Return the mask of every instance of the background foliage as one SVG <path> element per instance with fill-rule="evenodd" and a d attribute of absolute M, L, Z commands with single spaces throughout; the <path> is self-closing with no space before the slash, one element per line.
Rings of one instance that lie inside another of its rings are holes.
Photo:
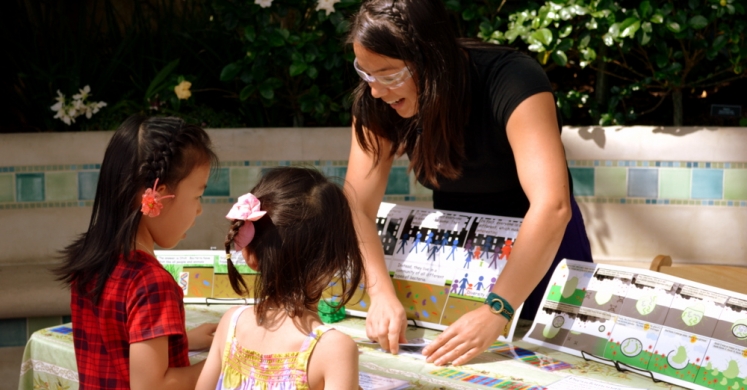
<path fill-rule="evenodd" d="M 208 127 L 343 126 L 350 124 L 349 92 L 358 80 L 352 69 L 352 50 L 342 44 L 352 16 L 361 0 L 325 1 L 334 4 L 333 13 L 320 8 L 318 0 L 274 0 L 267 8 L 251 0 L 9 0 L 0 16 L 5 62 L 13 71 L 4 73 L 0 87 L 11 99 L 1 131 L 58 131 L 112 129 L 131 113 L 176 114 Z M 516 47 L 534 56 L 543 65 L 555 87 L 559 106 L 568 125 L 619 124 L 674 125 L 738 125 L 741 118 L 725 119 L 710 117 L 708 110 L 713 102 L 746 106 L 747 17 L 743 0 L 654 0 L 642 1 L 582 0 L 512 1 L 502 0 L 444 1 L 460 34 Z M 91 120 L 83 117 L 70 126 L 54 118 L 51 108 L 58 90 L 69 97 L 90 84 L 93 100 L 108 102 Z M 182 81 L 191 82 L 191 98 L 178 100 L 173 88 Z M 744 113 L 740 125 L 747 125 Z"/>

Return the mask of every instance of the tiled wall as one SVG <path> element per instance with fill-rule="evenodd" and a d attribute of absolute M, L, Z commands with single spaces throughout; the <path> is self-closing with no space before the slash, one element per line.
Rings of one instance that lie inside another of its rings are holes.
<path fill-rule="evenodd" d="M 61 324 L 71 322 L 70 316 L 54 316 L 52 317 L 37 317 L 6 319 L 0 319 L 0 348 L 5 347 L 9 347 L 24 346 L 31 335 L 36 331 L 45 328 Z"/>
<path fill-rule="evenodd" d="M 747 163 L 741 162 L 656 161 L 610 160 L 590 160 L 582 161 L 570 160 L 569 165 L 574 184 L 574 193 L 578 201 L 589 203 L 643 204 L 747 207 Z"/>

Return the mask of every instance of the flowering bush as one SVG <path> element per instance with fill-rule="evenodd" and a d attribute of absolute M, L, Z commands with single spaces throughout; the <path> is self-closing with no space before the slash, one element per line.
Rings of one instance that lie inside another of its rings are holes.
<path fill-rule="evenodd" d="M 52 111 L 56 112 L 54 118 L 59 119 L 68 125 L 75 122 L 76 117 L 84 115 L 89 119 L 101 109 L 108 104 L 102 101 L 99 102 L 87 101 L 91 94 L 90 86 L 86 85 L 84 88 L 80 89 L 78 94 L 73 95 L 72 100 L 68 101 L 65 95 L 61 91 L 57 90 L 58 97 L 56 97 L 57 103 L 50 107 Z"/>
<path fill-rule="evenodd" d="M 228 30 L 240 37 L 243 45 L 240 57 L 236 57 L 222 69 L 220 79 L 234 85 L 247 112 L 271 125 L 349 125 L 350 119 L 348 95 L 355 81 L 355 74 L 350 71 L 353 53 L 344 48 L 343 41 L 349 27 L 349 17 L 360 5 L 360 0 L 289 0 L 283 1 L 261 0 L 247 1 L 215 0 L 213 4 L 219 19 Z"/>

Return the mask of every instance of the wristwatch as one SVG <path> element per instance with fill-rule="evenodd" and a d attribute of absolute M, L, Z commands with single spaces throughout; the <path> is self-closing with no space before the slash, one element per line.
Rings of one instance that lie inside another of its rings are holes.
<path fill-rule="evenodd" d="M 514 310 L 508 302 L 508 301 L 496 294 L 491 292 L 483 303 L 487 304 L 490 308 L 491 312 L 497 315 L 501 315 L 509 321 L 511 321 L 514 314 Z"/>

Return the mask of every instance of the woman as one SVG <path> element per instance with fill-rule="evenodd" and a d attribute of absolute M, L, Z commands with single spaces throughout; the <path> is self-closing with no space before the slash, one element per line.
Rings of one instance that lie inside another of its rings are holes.
<path fill-rule="evenodd" d="M 383 252 L 375 226 L 376 213 L 384 194 L 393 159 L 402 154 L 408 154 L 411 168 L 420 182 L 433 190 L 434 208 L 439 209 L 524 218 L 508 262 L 494 286 L 487 304 L 462 316 L 423 351 L 428 361 L 437 364 L 464 364 L 483 351 L 500 335 L 515 308 L 524 303 L 523 315 L 532 319 L 550 276 L 548 270 L 563 258 L 591 261 L 590 249 L 580 212 L 573 199 L 552 88 L 542 68 L 531 58 L 512 50 L 488 44 L 458 40 L 449 25 L 448 15 L 441 1 L 425 0 L 372 0 L 363 3 L 353 20 L 348 42 L 352 44 L 356 58 L 354 65 L 362 80 L 354 95 L 353 112 L 354 124 L 346 183 L 366 263 L 367 291 L 371 299 L 366 328 L 368 337 L 378 341 L 383 348 L 396 353 L 406 328 L 405 311 L 396 296 L 385 265 Z"/>

